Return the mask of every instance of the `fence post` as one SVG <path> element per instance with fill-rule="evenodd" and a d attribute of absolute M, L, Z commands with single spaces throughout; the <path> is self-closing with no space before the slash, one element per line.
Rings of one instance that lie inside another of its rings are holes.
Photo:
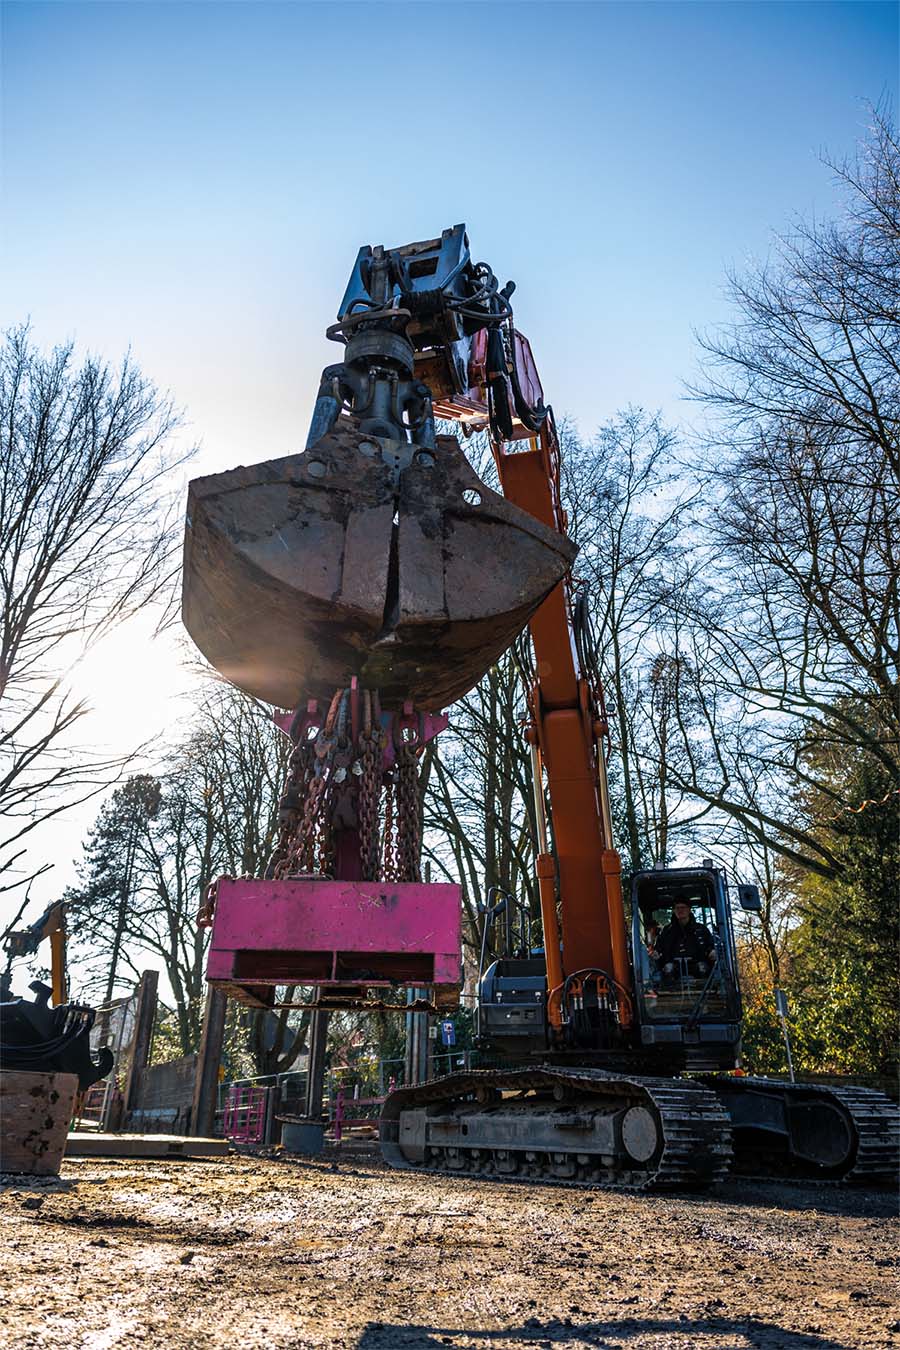
<path fill-rule="evenodd" d="M 776 1010 L 780 1020 L 786 1051 L 788 1070 L 791 1083 L 795 1083 L 795 1077 L 792 1059 L 789 1029 L 787 1020 L 788 1014 L 788 1003 L 787 996 L 781 988 L 775 988 L 774 993 Z"/>
<path fill-rule="evenodd" d="M 157 1005 L 159 976 L 156 970 L 142 972 L 138 989 L 132 1052 L 124 1090 L 123 1123 L 127 1126 L 130 1114 L 136 1109 L 140 1091 L 142 1076 L 149 1060 L 152 1037 Z"/>
<path fill-rule="evenodd" d="M 308 1070 L 305 1109 L 306 1118 L 311 1121 L 321 1119 L 324 1085 L 325 1057 L 329 1016 L 328 1011 L 316 1009 L 311 1013 L 308 1046 Z"/>
<path fill-rule="evenodd" d="M 406 1012 L 406 1036 L 405 1083 L 412 1085 L 428 1081 L 430 1074 L 430 1044 L 428 1036 L 428 1014 L 421 1012 Z M 410 987 L 407 991 L 407 1003 L 411 1004 L 417 1001 L 420 989 Z"/>
<path fill-rule="evenodd" d="M 213 1135 L 218 1084 L 218 1074 L 223 1047 L 227 998 L 218 988 L 209 987 L 205 1004 L 200 1047 L 196 1068 L 190 1126 L 190 1135 L 203 1137 Z"/>
<path fill-rule="evenodd" d="M 236 1089 L 234 1084 L 229 1084 L 223 1106 L 223 1134 L 226 1139 L 230 1136 L 233 1131 L 235 1100 Z"/>

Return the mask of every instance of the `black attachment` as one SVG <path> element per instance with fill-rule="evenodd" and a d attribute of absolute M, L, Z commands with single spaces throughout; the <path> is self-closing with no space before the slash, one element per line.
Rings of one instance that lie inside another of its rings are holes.
<path fill-rule="evenodd" d="M 35 994 L 34 1001 L 18 998 L 0 1004 L 0 1069 L 47 1073 L 56 1072 L 76 1074 L 81 1092 L 107 1075 L 113 1066 L 114 1056 L 108 1048 L 101 1048 L 97 1065 L 92 1062 L 89 1038 L 95 1019 L 95 1010 L 76 1004 L 49 1007 L 50 987 L 36 980 L 29 987 Z"/>

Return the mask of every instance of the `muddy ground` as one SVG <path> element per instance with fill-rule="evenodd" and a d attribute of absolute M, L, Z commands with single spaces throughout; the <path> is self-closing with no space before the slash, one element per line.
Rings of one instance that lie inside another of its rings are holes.
<path fill-rule="evenodd" d="M 67 1160 L 61 1179 L 45 1183 L 5 1177 L 0 1191 L 0 1346 L 99 1349 L 147 1344 L 157 1347 L 345 1347 L 349 1350 L 438 1347 L 599 1347 L 614 1350 L 843 1350 L 900 1346 L 896 1204 L 890 1193 L 730 1182 L 713 1196 L 661 1198 L 420 1177 L 387 1171 L 373 1160 L 282 1161 L 233 1156 L 204 1162 Z"/>

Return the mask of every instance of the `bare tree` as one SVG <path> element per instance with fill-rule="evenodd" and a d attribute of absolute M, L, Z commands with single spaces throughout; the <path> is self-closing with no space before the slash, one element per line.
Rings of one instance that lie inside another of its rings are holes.
<path fill-rule="evenodd" d="M 701 526 L 710 542 L 704 593 L 695 593 L 694 627 L 688 641 L 711 754 L 701 766 L 694 752 L 698 737 L 683 736 L 687 764 L 679 783 L 706 804 L 732 817 L 797 865 L 829 878 L 841 869 L 837 853 L 802 803 L 813 798 L 831 813 L 856 805 L 847 795 L 851 780 L 820 772 L 824 747 L 838 755 L 863 755 L 896 782 L 900 773 L 900 558 L 897 540 L 900 492 L 900 145 L 887 119 L 879 116 L 859 160 L 837 169 L 848 198 L 845 214 L 836 224 L 799 224 L 792 235 L 778 240 L 773 261 L 730 281 L 739 321 L 725 333 L 705 340 L 710 372 L 700 394 L 722 416 L 711 476 L 717 490 L 715 505 Z"/>
<path fill-rule="evenodd" d="M 4 889 L 27 883 L 27 875 L 13 875 L 26 850 L 25 839 L 39 824 L 106 787 L 122 764 L 75 748 L 71 734 L 88 707 L 68 692 L 68 677 L 80 657 L 119 621 L 169 592 L 175 566 L 176 533 L 165 512 L 167 476 L 180 459 L 170 448 L 179 421 L 171 405 L 126 357 L 117 370 L 90 357 L 77 366 L 71 343 L 42 356 L 24 326 L 8 332 L 0 354 L 0 725 L 0 871 Z"/>
<path fill-rule="evenodd" d="M 273 851 L 277 830 L 277 805 L 287 770 L 289 742 L 275 727 L 270 708 L 215 679 L 205 690 L 197 715 L 202 732 L 205 760 L 210 766 L 210 803 L 216 822 L 223 861 L 222 871 L 235 875 L 261 876 Z M 248 1042 L 257 1074 L 278 1073 L 290 1067 L 305 1047 L 309 1024 L 309 1012 L 283 1009 L 276 1013 L 258 1011 L 248 1016 Z M 291 1002 L 297 989 L 287 986 L 284 1001 Z"/>
<path fill-rule="evenodd" d="M 676 456 L 676 438 L 657 416 L 632 407 L 611 418 L 590 441 L 582 442 L 570 427 L 563 428 L 563 492 L 572 536 L 580 550 L 575 566 L 576 577 L 587 587 L 597 660 L 608 701 L 612 747 L 610 778 L 623 855 L 633 869 L 667 856 L 674 837 L 689 837 L 698 813 L 691 807 L 682 785 L 666 771 L 674 748 L 672 691 L 681 680 L 678 655 L 671 656 L 673 624 L 678 623 L 681 592 L 692 583 L 695 560 L 687 529 L 698 491 L 684 481 Z"/>
<path fill-rule="evenodd" d="M 88 840 L 81 882 L 68 893 L 70 928 L 78 948 L 83 984 L 110 993 L 116 979 L 138 974 L 149 953 L 164 969 L 174 996 L 173 1016 L 182 1053 L 188 1053 L 198 1045 L 203 1004 L 208 933 L 196 923 L 205 888 L 219 875 L 260 875 L 272 851 L 276 829 L 278 800 L 286 765 L 286 738 L 276 729 L 269 709 L 228 685 L 213 680 L 201 689 L 191 733 L 161 756 L 156 777 L 141 775 L 113 792 Z M 272 1072 L 292 1062 L 303 1048 L 308 1018 L 283 1010 L 273 1022 L 271 1013 L 252 1014 L 249 1020 L 249 1042 L 258 1072 Z"/>
<path fill-rule="evenodd" d="M 685 576 L 690 579 L 691 556 L 683 536 L 692 498 L 679 479 L 672 435 L 658 419 L 633 408 L 616 416 L 590 441 L 581 440 L 571 425 L 562 426 L 562 493 L 571 535 L 581 550 L 575 564 L 576 587 L 586 592 L 593 633 L 584 637 L 592 647 L 610 699 L 613 752 L 611 771 L 613 806 L 628 861 L 634 866 L 666 854 L 673 832 L 683 837 L 708 808 L 691 801 L 681 785 L 667 779 L 665 766 L 677 740 L 672 699 L 665 693 L 677 676 L 678 662 L 667 659 L 668 617 Z M 534 877 L 535 829 L 530 759 L 523 739 L 530 646 L 526 635 L 518 661 L 508 652 L 451 712 L 452 732 L 441 737 L 433 758 L 425 804 L 426 852 L 439 874 L 463 883 L 467 940 L 479 945 L 487 894 L 492 885 L 519 894 L 536 917 L 539 907 Z M 482 477 L 492 480 L 482 445 L 467 450 Z"/>
<path fill-rule="evenodd" d="M 493 887 L 519 896 L 537 914 L 538 898 L 533 872 L 535 847 L 530 761 L 523 735 L 523 723 L 527 715 L 524 686 L 512 653 L 508 651 L 486 674 L 475 689 L 451 709 L 451 730 L 443 734 L 428 758 L 423 818 L 425 829 L 424 853 L 438 877 L 459 882 L 463 890 L 464 939 L 473 951 L 479 950 L 487 895 Z"/>
<path fill-rule="evenodd" d="M 451 726 L 426 751 L 421 772 L 424 837 L 423 853 L 434 877 L 459 883 L 463 893 L 463 941 L 473 956 L 479 953 L 487 895 L 494 886 L 518 896 L 538 915 L 538 897 L 533 872 L 535 831 L 530 759 L 523 735 L 527 713 L 525 684 L 514 651 L 506 652 L 468 695 L 450 709 Z M 501 491 L 488 437 L 479 433 L 465 442 L 466 457 L 488 487 Z M 442 429 L 453 435 L 457 429 L 448 424 Z"/>

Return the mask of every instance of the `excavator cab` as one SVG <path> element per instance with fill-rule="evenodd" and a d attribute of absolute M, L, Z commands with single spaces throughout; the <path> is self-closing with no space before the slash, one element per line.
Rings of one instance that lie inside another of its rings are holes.
<path fill-rule="evenodd" d="M 645 870 L 631 877 L 632 943 L 636 1021 L 642 1060 L 647 1071 L 672 1072 L 684 1069 L 730 1069 L 736 1066 L 740 1048 L 741 1007 L 733 930 L 725 873 L 708 861 L 698 868 Z M 529 945 L 526 915 L 520 902 L 511 896 L 492 891 L 485 909 L 478 983 L 477 1040 L 482 1049 L 503 1059 L 542 1056 L 552 1050 L 545 951 Z M 686 904 L 701 939 L 695 953 L 663 962 L 660 944 L 668 926 L 676 924 L 675 909 Z M 573 1026 L 571 1033 L 583 1047 L 590 1046 L 590 1027 Z"/>
<path fill-rule="evenodd" d="M 697 1068 L 734 1068 L 740 1045 L 741 1004 L 736 971 L 735 945 L 725 874 L 708 861 L 696 869 L 654 869 L 635 873 L 631 878 L 632 930 L 635 987 L 642 1045 L 664 1060 Z M 684 918 L 686 905 L 697 941 L 682 945 L 672 941 L 678 932 L 677 909 Z M 677 954 L 676 947 L 687 945 L 688 950 Z"/>

